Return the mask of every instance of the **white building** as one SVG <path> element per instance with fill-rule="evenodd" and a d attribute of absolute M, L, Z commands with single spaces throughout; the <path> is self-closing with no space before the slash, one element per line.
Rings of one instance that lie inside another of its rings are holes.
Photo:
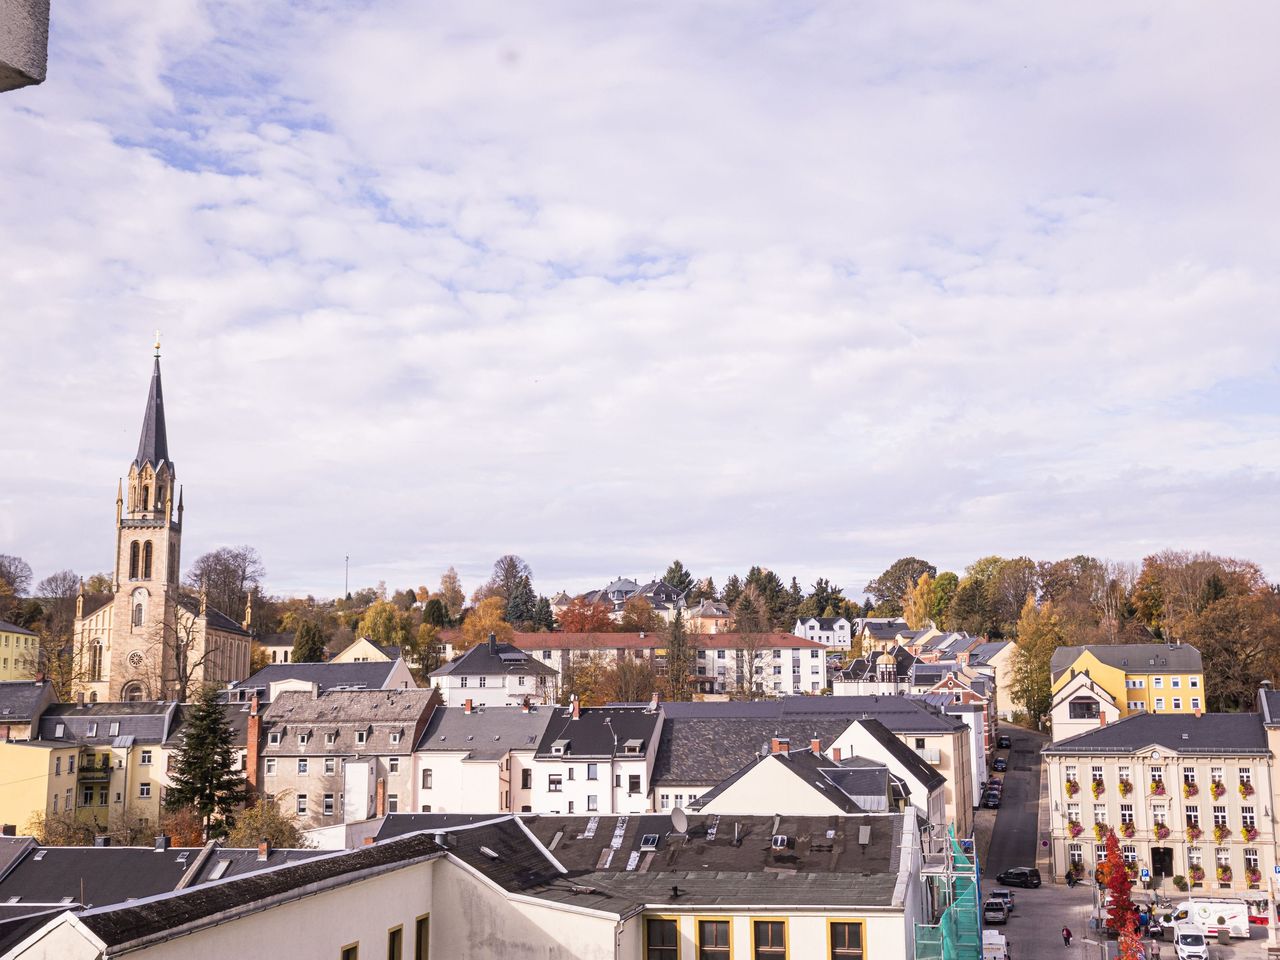
<path fill-rule="evenodd" d="M 793 631 L 796 636 L 819 642 L 827 646 L 846 651 L 851 648 L 852 632 L 851 622 L 843 617 L 810 617 L 797 620 Z"/>
<path fill-rule="evenodd" d="M 558 694 L 558 673 L 551 667 L 533 658 L 513 645 L 498 642 L 492 633 L 486 643 L 478 644 L 460 656 L 431 673 L 430 678 L 441 690 L 446 706 L 456 706 L 469 699 L 476 706 L 517 706 L 527 702 L 546 704 L 554 702 Z"/>

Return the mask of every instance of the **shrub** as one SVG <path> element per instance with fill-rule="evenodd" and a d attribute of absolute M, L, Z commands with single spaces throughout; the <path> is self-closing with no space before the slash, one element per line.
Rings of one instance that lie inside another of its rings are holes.
<path fill-rule="evenodd" d="M 1172 879 L 1173 885 L 1180 891 L 1185 892 L 1190 888 L 1187 879 L 1182 875 L 1175 875 Z"/>

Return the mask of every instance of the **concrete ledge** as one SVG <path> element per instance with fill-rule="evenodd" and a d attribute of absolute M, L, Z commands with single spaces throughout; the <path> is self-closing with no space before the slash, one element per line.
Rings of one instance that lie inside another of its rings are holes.
<path fill-rule="evenodd" d="M 0 92 L 11 90 L 43 82 L 46 75 L 50 0 L 0 0 Z"/>

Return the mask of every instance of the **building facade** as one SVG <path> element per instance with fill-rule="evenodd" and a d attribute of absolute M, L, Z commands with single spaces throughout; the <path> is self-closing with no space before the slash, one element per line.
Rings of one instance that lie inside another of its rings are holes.
<path fill-rule="evenodd" d="M 39 669 L 40 644 L 38 635 L 32 631 L 13 623 L 0 619 L 0 682 L 34 679 Z"/>

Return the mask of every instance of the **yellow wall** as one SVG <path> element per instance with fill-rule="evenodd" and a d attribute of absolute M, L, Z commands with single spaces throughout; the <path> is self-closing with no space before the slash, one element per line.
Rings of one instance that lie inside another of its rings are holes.
<path fill-rule="evenodd" d="M 1073 673 L 1087 672 L 1094 683 L 1111 695 L 1120 709 L 1122 718 L 1137 712 L 1155 712 L 1164 714 L 1191 713 L 1196 709 L 1206 710 L 1203 673 L 1153 672 L 1129 672 L 1104 664 L 1090 650 L 1084 650 L 1067 670 L 1060 675 L 1051 690 L 1055 695 L 1072 677 Z M 1142 705 L 1130 708 L 1130 703 Z"/>
<path fill-rule="evenodd" d="M 33 679 L 37 671 L 39 655 L 39 640 L 38 636 L 4 630 L 0 630 L 0 681 Z"/>
<path fill-rule="evenodd" d="M 75 746 L 51 746 L 46 744 L 26 742 L 0 742 L 0 823 L 14 824 L 22 831 L 35 813 L 52 813 L 55 795 L 58 800 L 58 813 L 64 812 L 68 789 L 74 804 L 76 777 L 70 761 L 78 755 Z"/>

